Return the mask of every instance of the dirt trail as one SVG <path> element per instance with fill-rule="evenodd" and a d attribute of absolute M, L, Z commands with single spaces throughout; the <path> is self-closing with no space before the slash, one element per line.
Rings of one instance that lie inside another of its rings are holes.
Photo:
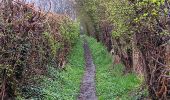
<path fill-rule="evenodd" d="M 92 56 L 87 42 L 85 39 L 84 44 L 84 53 L 86 64 L 85 71 L 81 85 L 80 89 L 80 93 L 78 99 L 79 100 L 97 100 L 96 92 L 95 83 L 95 66 L 93 62 Z"/>

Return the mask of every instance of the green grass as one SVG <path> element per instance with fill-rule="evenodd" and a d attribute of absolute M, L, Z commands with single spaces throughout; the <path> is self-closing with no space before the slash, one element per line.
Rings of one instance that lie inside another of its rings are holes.
<path fill-rule="evenodd" d="M 95 39 L 87 37 L 86 38 L 88 41 L 93 57 L 94 62 L 96 66 L 96 87 L 97 95 L 99 100 L 135 100 L 134 98 L 130 97 L 130 95 L 129 94 L 141 85 L 141 80 L 140 80 L 133 74 L 129 74 L 124 76 L 122 71 L 123 71 L 124 68 L 123 65 L 120 64 L 113 67 L 112 61 L 112 57 L 111 56 L 107 51 L 104 46 L 103 47 L 101 43 L 97 43 Z"/>
<path fill-rule="evenodd" d="M 60 71 L 60 72 L 56 69 L 52 67 L 48 67 L 49 69 L 48 68 L 49 73 L 48 77 L 46 76 L 41 77 L 42 80 L 41 81 L 44 97 L 43 99 L 46 100 L 76 100 L 77 96 L 79 92 L 81 80 L 84 70 L 84 57 L 82 45 L 82 41 L 80 40 L 79 40 L 76 45 L 73 49 L 68 58 L 68 64 L 64 67 L 66 68 L 65 71 Z"/>
<path fill-rule="evenodd" d="M 97 43 L 95 39 L 88 37 L 86 37 L 88 41 L 92 54 L 94 62 L 96 66 L 96 87 L 97 95 L 99 100 L 136 100 L 145 93 L 141 92 L 136 94 L 137 88 L 138 90 L 141 84 L 141 80 L 138 79 L 135 74 L 129 74 L 124 76 L 122 70 L 123 72 L 124 67 L 120 64 L 113 67 L 111 55 L 107 52 L 106 48 L 100 43 Z M 53 67 L 49 66 L 48 69 L 48 75 L 44 76 L 37 77 L 41 84 L 40 85 L 35 91 L 37 91 L 41 93 L 41 95 L 37 98 L 39 99 L 32 99 L 35 100 L 42 100 L 40 99 L 47 100 L 76 100 L 79 93 L 80 85 L 84 71 L 84 64 L 85 66 L 84 58 L 84 54 L 82 46 L 83 41 L 79 40 L 71 52 L 68 58 L 68 63 L 65 67 L 66 69 L 62 71 L 60 71 Z"/>

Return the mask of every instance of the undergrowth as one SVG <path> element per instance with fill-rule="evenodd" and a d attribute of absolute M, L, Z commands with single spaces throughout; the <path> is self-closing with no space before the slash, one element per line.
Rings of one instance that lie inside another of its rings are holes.
<path fill-rule="evenodd" d="M 96 66 L 96 87 L 97 95 L 99 100 L 137 100 L 143 96 L 146 95 L 146 92 L 142 90 L 143 91 L 139 91 L 142 81 L 136 75 L 132 73 L 132 74 L 123 75 L 123 71 L 124 67 L 122 64 L 114 65 L 113 65 L 112 61 L 112 57 L 107 51 L 101 43 L 96 42 L 96 40 L 92 38 L 86 37 L 88 41 L 92 54 L 94 62 Z M 85 62 L 84 61 L 84 57 L 82 45 L 83 40 L 79 40 L 73 49 L 68 58 L 68 64 L 66 65 L 64 70 L 59 70 L 51 66 L 48 66 L 48 75 L 44 76 L 37 77 L 41 85 L 39 89 L 37 90 L 42 90 L 38 92 L 41 93 L 38 99 L 49 100 L 76 100 L 79 93 L 80 86 L 82 78 L 84 71 L 84 66 Z"/>
<path fill-rule="evenodd" d="M 41 84 L 43 93 L 43 100 L 76 100 L 77 94 L 78 96 L 81 80 L 83 74 L 84 60 L 83 50 L 82 45 L 82 41 L 80 40 L 78 40 L 77 43 L 70 53 L 69 57 L 68 58 L 68 63 L 62 71 L 60 69 L 60 71 L 55 68 L 51 66 L 48 66 L 48 76 L 41 76 L 40 80 L 39 80 Z"/>
<path fill-rule="evenodd" d="M 97 43 L 95 39 L 87 37 L 86 38 L 88 41 L 93 57 L 94 62 L 96 66 L 96 87 L 97 95 L 99 100 L 135 100 L 138 98 L 136 97 L 132 97 L 131 92 L 136 91 L 134 90 L 140 88 L 141 84 L 142 81 L 134 74 L 123 75 L 123 71 L 124 67 L 122 64 L 114 65 L 113 65 L 111 56 L 104 47 L 101 43 Z M 143 95 L 143 92 L 142 94 L 139 95 Z"/>

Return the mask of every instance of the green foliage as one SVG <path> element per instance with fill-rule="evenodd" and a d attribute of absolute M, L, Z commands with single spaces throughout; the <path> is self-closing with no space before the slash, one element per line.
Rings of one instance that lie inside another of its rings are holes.
<path fill-rule="evenodd" d="M 111 22 L 114 26 L 113 34 L 112 32 L 113 37 L 117 37 L 123 35 L 121 34 L 125 34 L 131 32 L 127 30 L 129 30 L 129 28 L 128 24 L 130 24 L 130 19 L 134 13 L 133 9 L 133 5 L 129 5 L 129 1 L 127 0 L 122 1 L 116 0 L 104 0 L 106 1 L 100 0 L 92 0 L 94 1 L 88 0 L 80 0 L 82 1 L 77 1 L 80 6 L 81 11 L 80 12 L 80 16 L 84 14 L 88 14 L 88 15 L 93 23 L 94 24 L 101 24 L 99 23 L 103 20 Z"/>
<path fill-rule="evenodd" d="M 75 43 L 79 36 L 79 23 L 77 22 L 73 22 L 68 20 L 64 20 L 60 27 L 60 31 L 65 42 L 66 41 L 67 41 L 71 43 Z"/>
<path fill-rule="evenodd" d="M 103 24 L 99 22 L 107 22 L 112 25 L 113 25 L 112 36 L 112 44 L 108 44 L 112 47 L 114 44 L 114 49 L 119 56 L 120 56 L 122 61 L 125 58 L 133 58 L 132 55 L 133 46 L 138 48 L 143 53 L 141 54 L 145 56 L 143 61 L 147 61 L 146 63 L 147 65 L 149 61 L 149 65 L 144 66 L 146 70 L 146 66 L 150 66 L 149 70 L 155 70 L 155 68 L 158 68 L 158 70 L 164 69 L 164 67 L 160 68 L 159 64 L 155 64 L 153 60 L 149 59 L 157 57 L 159 59 L 163 59 L 160 61 L 166 61 L 166 57 L 161 57 L 163 56 L 165 52 L 158 49 L 161 44 L 168 41 L 163 39 L 170 36 L 168 36 L 170 32 L 169 28 L 170 24 L 169 23 L 169 11 L 170 13 L 169 4 L 169 0 L 94 0 L 91 4 L 89 0 L 80 0 L 83 1 L 81 5 L 86 7 L 83 7 L 82 12 L 85 11 L 85 13 L 89 14 L 89 16 L 92 16 L 92 23 Z M 145 79 L 149 88 L 148 90 L 149 90 L 151 94 L 153 99 L 160 98 L 160 97 L 157 98 L 156 96 L 159 91 L 159 87 L 161 86 L 156 86 L 155 83 L 157 81 L 157 77 L 159 76 L 161 72 L 156 72 L 154 77 L 150 76 L 151 73 L 148 70 L 146 73 L 147 78 Z M 122 87 L 126 89 L 119 93 L 122 94 L 124 93 L 124 91 L 132 89 L 133 83 L 128 82 L 128 80 L 130 80 L 135 83 L 138 84 L 138 82 L 136 82 L 128 78 L 133 77 L 135 79 L 134 75 L 129 75 L 127 79 L 120 75 L 120 77 L 124 79 L 125 83 L 129 85 L 128 88 L 122 84 Z M 121 79 L 116 80 L 114 77 L 112 81 L 111 76 L 108 80 L 111 80 L 107 85 L 107 87 L 112 87 L 115 85 L 109 85 L 109 84 L 113 81 L 120 82 Z M 107 41 L 109 37 L 107 37 L 109 32 L 105 35 L 105 32 L 103 32 L 102 37 L 106 36 L 106 39 L 101 40 L 103 41 Z M 93 57 L 97 59 L 103 59 L 98 57 L 103 56 L 105 56 L 101 53 L 96 56 Z M 155 54 L 160 56 L 157 56 L 151 55 L 147 52 L 155 52 Z M 110 74 L 106 71 L 107 72 L 106 76 L 108 76 L 101 79 L 103 80 L 108 78 Z M 93 53 L 98 53 L 102 49 L 98 49 Z M 104 24 L 104 29 L 105 31 L 105 28 L 111 28 Z M 119 97 L 120 95 L 118 94 L 113 90 L 115 94 Z M 108 82 L 104 81 L 103 81 L 102 85 Z M 100 75 L 104 73 L 106 72 L 100 72 Z M 105 61 L 105 59 L 100 61 L 100 62 Z M 126 65 L 133 65 L 130 63 Z M 109 90 L 107 91 L 112 91 L 112 88 Z M 108 63 L 101 65 L 104 66 Z M 130 62 L 133 59 L 129 59 Z M 96 46 L 95 44 L 92 49 Z M 132 42 L 134 42 L 134 43 L 132 46 Z M 115 86 L 118 87 L 117 84 Z M 122 89 L 120 86 L 120 90 Z M 110 93 L 105 92 L 108 94 Z M 136 39 L 133 38 L 136 37 Z M 152 78 L 155 77 L 155 79 Z M 152 56 L 154 57 L 149 57 Z"/>
<path fill-rule="evenodd" d="M 84 23 L 87 23 L 86 25 L 86 27 L 88 23 L 89 25 L 89 22 L 87 22 L 84 20 L 84 16 L 87 16 L 90 20 L 92 22 L 91 25 L 92 23 L 91 27 L 92 25 L 91 29 L 94 29 L 96 38 L 99 38 L 100 32 L 99 21 L 100 23 L 100 15 L 98 5 L 99 7 L 100 2 L 97 1 L 99 0 L 92 0 L 94 1 L 90 0 L 76 0 L 79 12 L 79 17 L 83 20 L 80 20 Z"/>
<path fill-rule="evenodd" d="M 100 100 L 131 100 L 130 96 L 129 98 L 129 93 L 140 86 L 141 85 L 141 81 L 133 74 L 129 74 L 124 76 L 123 73 L 123 69 L 124 69 L 123 65 L 115 65 L 113 68 L 112 58 L 105 48 L 103 47 L 101 43 L 97 43 L 95 39 L 86 37 L 89 43 L 92 53 L 94 62 L 96 66 L 96 81 L 97 95 L 99 99 Z"/>
<path fill-rule="evenodd" d="M 51 53 L 53 54 L 54 58 L 57 52 L 57 49 L 60 48 L 60 43 L 55 40 L 53 36 L 49 33 L 48 32 L 44 32 L 43 34 L 45 37 L 46 38 L 47 38 L 49 44 L 51 49 Z"/>
<path fill-rule="evenodd" d="M 68 63 L 65 68 L 65 70 L 61 71 L 60 71 L 55 68 L 54 68 L 51 66 L 48 67 L 48 76 L 44 76 L 38 77 L 38 79 L 40 78 L 40 80 L 39 80 L 41 84 L 43 93 L 43 99 L 46 100 L 75 100 L 79 92 L 80 84 L 83 73 L 84 62 L 84 58 L 82 45 L 82 41 L 80 40 L 78 40 L 75 46 L 70 53 L 69 57 L 68 58 Z"/>
<path fill-rule="evenodd" d="M 133 6 L 128 4 L 130 3 L 126 0 L 122 1 L 117 0 L 111 1 L 113 0 L 107 0 L 107 2 L 104 2 L 103 5 L 105 7 L 106 11 L 105 15 L 107 16 L 106 19 L 106 21 L 107 19 L 110 23 L 111 21 L 114 26 L 114 28 L 112 34 L 113 37 L 120 37 L 122 35 L 130 32 L 129 30 L 129 26 L 127 25 L 129 25 L 131 20 L 130 19 L 132 16 L 134 12 L 133 10 Z"/>
<path fill-rule="evenodd" d="M 165 0 L 142 0 L 144 1 L 139 1 L 134 4 L 133 7 L 137 9 L 135 9 L 136 11 L 140 10 L 141 12 L 141 13 L 136 15 L 136 18 L 134 18 L 134 21 L 138 23 L 138 22 L 147 21 L 151 19 L 149 18 L 154 18 L 158 16 L 159 16 L 160 12 L 160 6 L 164 4 Z"/>
<path fill-rule="evenodd" d="M 26 100 L 23 98 L 28 98 L 32 100 L 32 99 L 35 100 L 39 100 L 43 99 L 43 88 L 40 86 L 31 85 L 27 86 L 26 85 L 22 87 L 22 97 L 20 96 L 17 97 L 16 100 Z"/>
<path fill-rule="evenodd" d="M 22 4 L 20 1 L 12 2 L 12 0 L 8 0 L 0 4 L 2 7 L 2 5 L 7 9 L 0 8 L 0 21 L 1 19 L 0 27 L 3 28 L 0 32 L 0 72 L 1 76 L 0 77 L 0 93 L 1 91 L 0 97 L 8 99 L 10 99 L 5 97 L 10 97 L 14 98 L 14 97 L 19 95 L 23 95 L 29 98 L 28 95 L 32 96 L 36 93 L 38 93 L 36 88 L 32 89 L 32 85 L 37 81 L 32 79 L 35 75 L 39 75 L 46 74 L 47 66 L 50 63 L 54 63 L 52 64 L 58 65 L 65 60 L 68 53 L 73 45 L 79 37 L 79 24 L 75 22 L 68 18 L 63 24 L 65 24 L 64 29 L 63 27 L 64 32 L 60 33 L 59 27 L 61 23 L 59 22 L 66 20 L 66 16 L 52 13 L 44 14 L 44 12 L 35 10 L 37 8 L 32 5 L 26 4 L 23 0 Z M 23 91 L 26 88 L 27 91 L 28 89 L 28 93 Z M 29 95 L 29 91 L 31 92 Z"/>

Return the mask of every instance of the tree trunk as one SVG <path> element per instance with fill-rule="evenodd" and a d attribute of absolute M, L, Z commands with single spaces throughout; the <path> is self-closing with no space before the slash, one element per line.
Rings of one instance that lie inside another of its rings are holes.
<path fill-rule="evenodd" d="M 137 43 L 136 45 L 137 41 L 136 38 L 136 34 L 133 35 L 132 45 L 133 59 L 133 70 L 137 75 L 142 76 L 143 74 L 143 68 L 144 64 L 143 57 L 141 52 L 137 47 Z"/>

